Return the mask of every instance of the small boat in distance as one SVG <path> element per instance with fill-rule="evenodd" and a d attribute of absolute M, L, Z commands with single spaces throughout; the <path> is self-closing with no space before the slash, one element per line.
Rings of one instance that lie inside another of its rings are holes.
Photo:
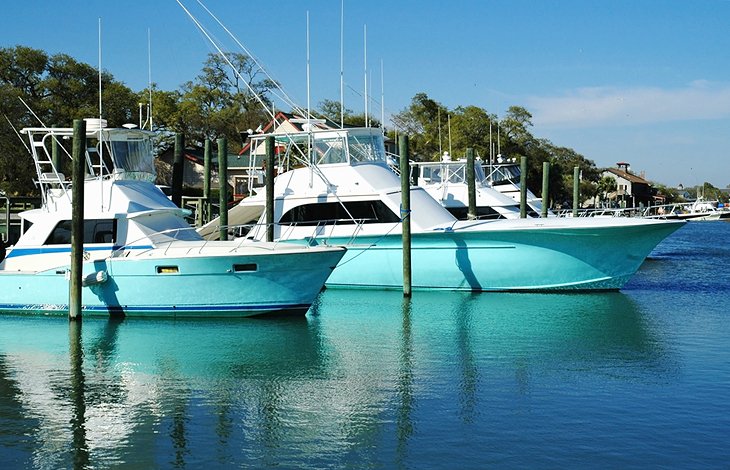
<path fill-rule="evenodd" d="M 722 210 L 717 207 L 717 201 L 709 201 L 700 196 L 695 201 L 691 202 L 660 205 L 647 208 L 643 217 L 677 220 L 698 221 L 730 220 L 730 210 Z"/>
<path fill-rule="evenodd" d="M 335 246 L 312 246 L 246 241 L 206 241 L 183 219 L 187 212 L 173 204 L 154 183 L 155 175 L 151 132 L 133 128 L 108 129 L 102 119 L 87 120 L 88 148 L 85 155 L 87 175 L 84 184 L 84 248 L 82 314 L 123 315 L 233 317 L 272 313 L 305 313 L 346 250 Z M 21 132 L 28 136 L 42 198 L 42 208 L 21 212 L 22 226 L 20 240 L 8 249 L 0 264 L 0 311 L 60 313 L 68 310 L 71 237 L 71 183 L 50 156 L 53 139 L 69 138 L 74 132 L 69 128 L 26 128 Z"/>

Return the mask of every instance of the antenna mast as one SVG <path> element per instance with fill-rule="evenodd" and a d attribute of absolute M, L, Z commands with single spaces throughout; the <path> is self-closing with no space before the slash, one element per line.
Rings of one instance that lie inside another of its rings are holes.
<path fill-rule="evenodd" d="M 341 0 L 341 14 L 340 37 L 340 120 L 341 128 L 344 128 L 344 0 Z"/>
<path fill-rule="evenodd" d="M 367 57 L 367 26 L 365 23 L 364 28 L 364 101 L 365 109 L 364 107 L 365 126 L 369 128 L 369 122 L 368 115 L 369 117 L 368 108 L 368 80 Z"/>
<path fill-rule="evenodd" d="M 381 128 L 384 133 L 385 127 L 384 122 L 384 77 L 383 60 L 381 57 L 381 113 Z"/>
<path fill-rule="evenodd" d="M 152 107 L 152 92 L 151 55 L 151 37 L 150 28 L 148 28 L 148 77 L 149 99 L 148 111 L 149 115 L 149 129 L 151 132 L 153 128 Z"/>

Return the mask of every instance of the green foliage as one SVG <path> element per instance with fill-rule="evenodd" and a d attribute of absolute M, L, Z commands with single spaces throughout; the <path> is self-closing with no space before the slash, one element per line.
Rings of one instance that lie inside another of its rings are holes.
<path fill-rule="evenodd" d="M 465 154 L 466 148 L 472 147 L 483 160 L 497 161 L 498 153 L 507 158 L 515 158 L 518 162 L 523 155 L 528 158 L 527 183 L 532 191 L 539 195 L 542 188 L 542 170 L 544 162 L 550 162 L 549 189 L 548 199 L 557 204 L 572 203 L 573 181 L 573 167 L 578 166 L 582 174 L 581 193 L 585 199 L 595 194 L 599 173 L 594 163 L 572 149 L 556 146 L 547 140 L 534 137 L 531 133 L 532 115 L 524 108 L 512 105 L 501 120 L 486 110 L 475 106 L 459 106 L 451 111 L 423 93 L 418 93 L 413 98 L 409 107 L 392 117 L 400 131 L 408 134 L 414 159 L 427 160 L 439 160 L 439 147 L 445 150 L 451 148 L 456 158 Z"/>
<path fill-rule="evenodd" d="M 215 140 L 225 136 L 228 140 L 229 152 L 237 152 L 243 144 L 240 134 L 269 120 L 264 105 L 268 108 L 271 104 L 267 94 L 276 84 L 270 80 L 260 77 L 261 73 L 251 58 L 244 54 L 236 53 L 229 53 L 226 60 L 218 54 L 210 54 L 204 64 L 200 75 L 193 81 L 185 83 L 180 92 L 165 92 L 153 90 L 153 113 L 156 130 L 165 130 L 169 134 L 181 132 L 186 136 L 186 145 L 202 145 L 206 139 Z M 170 144 L 169 139 L 163 142 L 163 147 Z"/>
<path fill-rule="evenodd" d="M 32 159 L 13 129 L 19 130 L 25 127 L 70 127 L 74 119 L 99 116 L 99 75 L 97 70 L 88 64 L 81 63 L 65 54 L 49 55 L 42 51 L 22 46 L 0 49 L 0 106 L 4 112 L 3 122 L 0 126 L 0 189 L 12 194 L 30 194 L 35 190 L 32 181 L 35 175 Z M 121 83 L 114 80 L 110 73 L 102 73 L 102 101 L 106 107 L 103 114 L 111 126 L 118 126 L 131 121 L 137 106 L 137 96 Z M 27 103 L 32 113 L 20 102 L 21 97 Z"/>
<path fill-rule="evenodd" d="M 339 101 L 325 99 L 318 104 L 318 112 L 312 112 L 315 116 L 329 120 L 339 126 L 341 119 L 346 126 L 364 127 L 368 125 L 371 127 L 378 127 L 381 125 L 380 121 L 372 116 L 367 117 L 369 122 L 367 124 L 364 112 L 360 114 L 354 114 L 348 107 L 341 111 L 341 106 Z"/>

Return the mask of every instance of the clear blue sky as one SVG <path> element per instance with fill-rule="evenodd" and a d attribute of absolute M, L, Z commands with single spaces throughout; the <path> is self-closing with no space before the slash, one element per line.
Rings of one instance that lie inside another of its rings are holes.
<path fill-rule="evenodd" d="M 345 105 L 355 112 L 362 112 L 364 80 L 363 27 L 367 25 L 367 52 L 376 117 L 380 115 L 381 61 L 383 65 L 386 117 L 405 108 L 416 93 L 423 92 L 446 106 L 475 105 L 501 116 L 511 104 L 526 107 L 533 114 L 533 134 L 572 148 L 604 167 L 628 160 L 636 173 L 643 172 L 648 179 L 670 185 L 695 185 L 707 181 L 721 188 L 730 185 L 730 0 L 673 1 L 669 0 L 523 0 L 481 1 L 345 0 Z M 162 89 L 172 90 L 195 77 L 211 48 L 175 0 L 29 0 L 4 4 L 0 22 L 0 46 L 28 45 L 52 53 L 62 52 L 95 66 L 98 62 L 98 18 L 102 19 L 103 67 L 134 90 L 147 87 L 147 29 L 152 33 L 152 79 Z M 285 0 L 265 2 L 222 0 L 206 0 L 206 4 L 302 106 L 306 106 L 306 11 L 310 12 L 311 102 L 313 107 L 323 99 L 340 100 L 340 0 Z M 237 50 L 194 0 L 184 0 L 184 4 L 231 50 Z"/>

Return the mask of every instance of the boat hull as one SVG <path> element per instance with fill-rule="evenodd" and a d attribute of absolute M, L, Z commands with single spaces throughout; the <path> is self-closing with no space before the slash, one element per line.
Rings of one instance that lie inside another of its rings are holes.
<path fill-rule="evenodd" d="M 546 291 L 569 290 L 573 291 L 618 290 L 627 282 L 658 243 L 685 223 L 662 221 L 658 223 L 638 223 L 634 225 L 607 225 L 596 227 L 566 227 L 514 230 L 476 231 L 464 230 L 424 232 L 412 235 L 412 288 L 475 291 Z M 379 237 L 358 237 L 326 283 L 328 287 L 401 289 L 403 284 L 402 251 L 402 239 L 399 234 Z M 329 238 L 328 244 L 347 243 L 346 239 Z"/>
<path fill-rule="evenodd" d="M 105 280 L 82 288 L 82 314 L 173 317 L 240 317 L 267 314 L 304 314 L 311 305 L 324 282 L 343 255 L 344 249 L 316 249 L 289 252 L 244 254 L 172 256 L 152 250 L 146 256 L 110 258 L 83 263 L 83 276 L 96 279 L 96 273 L 104 273 Z M 40 272 L 0 272 L 0 311 L 43 313 L 67 313 L 69 306 L 68 265 Z"/>

